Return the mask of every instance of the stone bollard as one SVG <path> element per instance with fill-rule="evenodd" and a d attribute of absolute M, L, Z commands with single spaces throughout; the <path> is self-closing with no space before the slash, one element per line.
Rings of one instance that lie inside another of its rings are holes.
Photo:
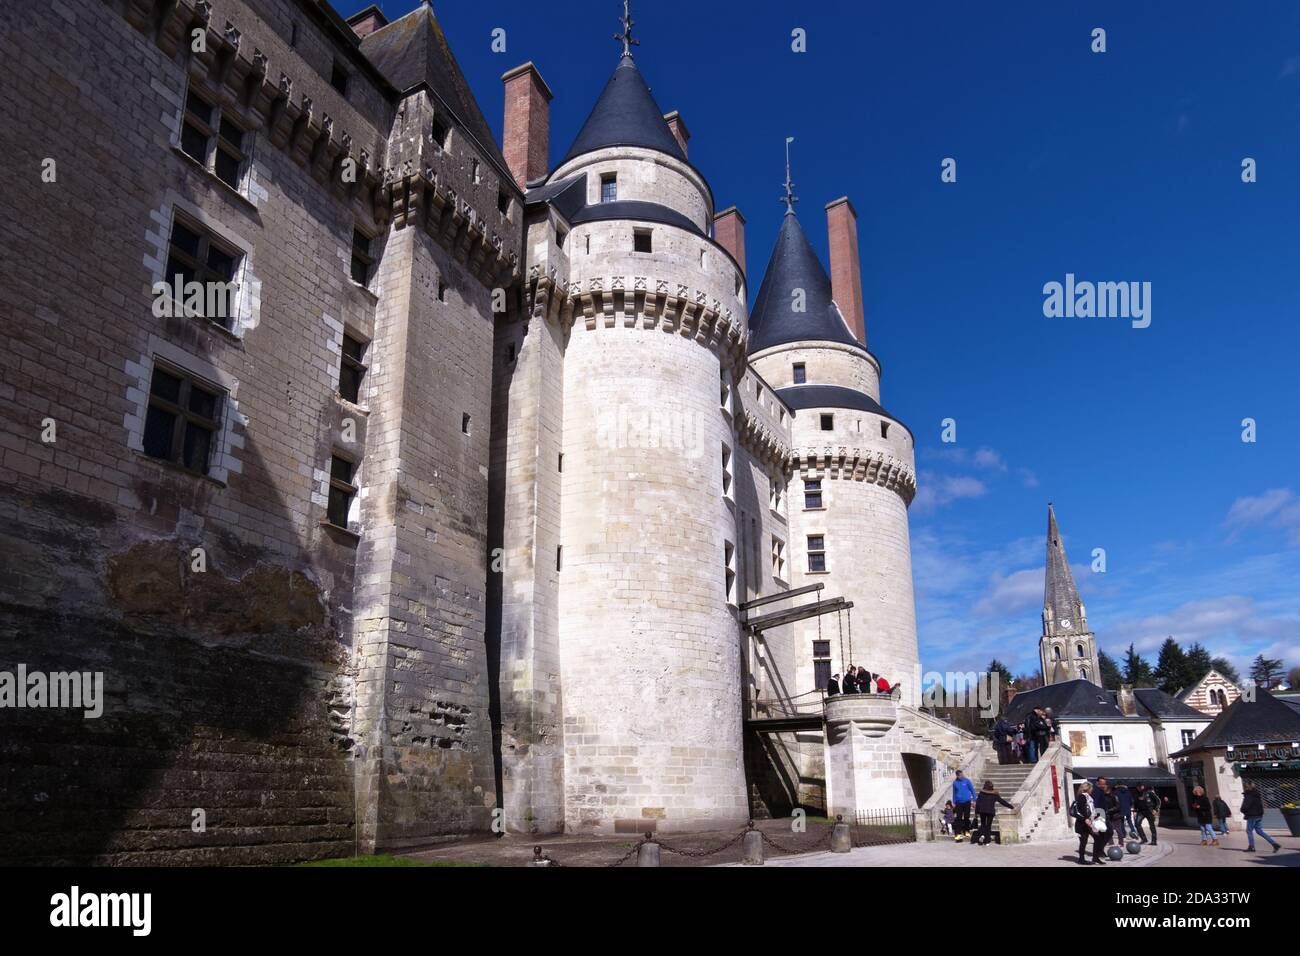
<path fill-rule="evenodd" d="M 764 865 L 764 845 L 761 833 L 754 828 L 753 821 L 749 821 L 749 830 L 744 834 L 742 846 L 743 850 L 742 862 L 746 865 Z"/>
<path fill-rule="evenodd" d="M 534 856 L 530 864 L 532 866 L 537 866 L 548 867 L 551 865 L 550 861 L 544 858 L 542 854 L 542 846 L 534 846 Z"/>
<path fill-rule="evenodd" d="M 841 815 L 836 815 L 836 822 L 833 827 L 830 845 L 831 852 L 846 853 L 852 849 L 852 839 L 849 825 L 844 823 Z"/>
<path fill-rule="evenodd" d="M 638 846 L 637 861 L 637 867 L 660 867 L 660 845 L 651 839 L 652 834 L 646 833 L 644 841 Z"/>

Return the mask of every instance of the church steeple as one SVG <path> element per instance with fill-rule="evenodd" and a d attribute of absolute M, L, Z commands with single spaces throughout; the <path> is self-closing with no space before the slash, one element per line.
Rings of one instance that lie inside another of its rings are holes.
<path fill-rule="evenodd" d="M 1052 683 L 1083 678 L 1099 685 L 1101 678 L 1095 637 L 1088 628 L 1085 609 L 1075 583 L 1052 504 L 1049 501 L 1042 634 L 1040 641 L 1040 658 L 1044 683 Z"/>

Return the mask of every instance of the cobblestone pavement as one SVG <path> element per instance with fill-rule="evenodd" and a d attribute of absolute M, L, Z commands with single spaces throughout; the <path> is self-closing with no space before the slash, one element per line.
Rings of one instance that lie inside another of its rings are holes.
<path fill-rule="evenodd" d="M 1282 850 L 1275 854 L 1270 846 L 1256 835 L 1256 850 L 1254 854 L 1246 852 L 1247 841 L 1243 826 L 1239 826 L 1235 831 L 1231 830 L 1226 836 L 1220 836 L 1218 847 L 1200 845 L 1199 829 L 1160 830 L 1159 839 L 1172 843 L 1176 851 L 1168 858 L 1161 861 L 1160 865 L 1187 867 L 1259 866 L 1273 868 L 1300 868 L 1300 837 L 1292 837 L 1283 829 L 1266 829 L 1270 836 L 1282 846 Z"/>

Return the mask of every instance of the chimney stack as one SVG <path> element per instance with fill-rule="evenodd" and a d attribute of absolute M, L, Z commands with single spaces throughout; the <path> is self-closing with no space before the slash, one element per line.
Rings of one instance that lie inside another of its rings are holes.
<path fill-rule="evenodd" d="M 745 255 L 744 226 L 745 220 L 738 209 L 734 205 L 714 215 L 713 228 L 715 241 L 729 252 L 739 265 L 743 276 L 746 271 Z"/>
<path fill-rule="evenodd" d="M 681 148 L 684 155 L 688 155 L 687 145 L 690 135 L 685 123 L 678 111 L 673 111 L 663 116 L 670 130 Z"/>
<path fill-rule="evenodd" d="M 1119 708 L 1124 716 L 1136 716 L 1136 703 L 1132 685 L 1126 684 L 1122 684 L 1117 695 L 1117 700 Z"/>
<path fill-rule="evenodd" d="M 363 38 L 389 23 L 386 17 L 377 5 L 373 4 L 346 19 L 347 23 L 359 39 Z"/>
<path fill-rule="evenodd" d="M 503 133 L 503 154 L 509 169 L 521 189 L 526 189 L 528 181 L 540 178 L 548 173 L 549 115 L 549 103 L 553 97 L 551 91 L 531 60 L 502 75 L 505 94 Z"/>
<path fill-rule="evenodd" d="M 857 214 L 846 195 L 826 204 L 832 285 L 832 296 L 853 334 L 861 344 L 866 345 L 865 324 L 857 230 Z"/>

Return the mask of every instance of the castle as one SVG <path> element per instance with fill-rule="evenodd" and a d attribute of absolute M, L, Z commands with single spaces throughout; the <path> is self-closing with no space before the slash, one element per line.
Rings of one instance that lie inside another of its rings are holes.
<path fill-rule="evenodd" d="M 632 833 L 729 826 L 800 805 L 834 811 L 921 806 L 973 741 L 921 711 L 907 510 L 916 489 L 913 434 L 880 405 L 881 364 L 867 348 L 854 207 L 846 197 L 828 203 L 829 275 L 803 232 L 787 167 L 784 221 L 751 309 L 741 212 L 717 207 L 707 179 L 690 161 L 683 116 L 661 111 L 640 72 L 625 8 L 621 56 L 560 163 L 549 163 L 549 88 L 532 62 L 504 74 L 504 144 L 499 148 L 429 6 L 391 22 L 374 6 L 345 21 L 317 0 L 106 0 L 86 5 L 37 5 L 18 19 L 14 52 L 0 61 L 19 177 L 0 200 L 6 258 L 27 263 L 0 297 L 12 346 L 1 354 L 0 668 L 105 673 L 104 716 L 4 709 L 3 856 L 16 861 L 253 863 L 408 847 L 476 831 Z M 151 308 L 176 276 L 234 288 L 232 308 Z M 824 679 L 854 663 L 886 676 L 897 693 L 820 702 Z"/>

